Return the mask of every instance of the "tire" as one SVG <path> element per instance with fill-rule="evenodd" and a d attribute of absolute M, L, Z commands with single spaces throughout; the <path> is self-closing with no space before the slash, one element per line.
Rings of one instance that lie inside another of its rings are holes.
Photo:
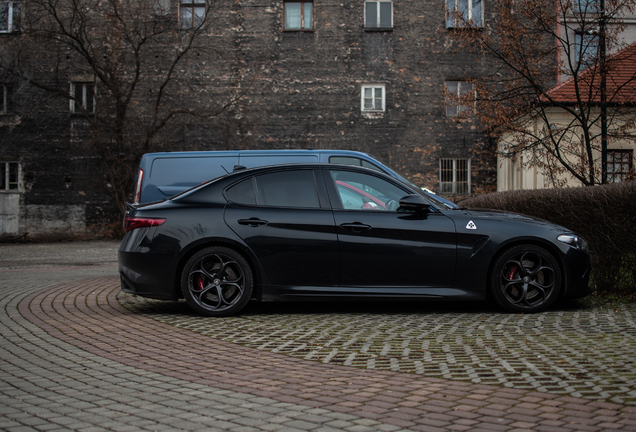
<path fill-rule="evenodd" d="M 520 312 L 533 313 L 547 309 L 557 298 L 561 290 L 562 278 L 560 267 L 555 258 L 543 248 L 533 245 L 520 245 L 507 250 L 497 258 L 490 277 L 490 289 L 495 301 L 503 308 L 511 312 Z"/>
<path fill-rule="evenodd" d="M 253 275 L 249 264 L 242 255 L 231 249 L 223 247 L 209 247 L 198 252 L 188 260 L 183 270 L 181 278 L 181 287 L 184 298 L 190 307 L 200 315 L 217 317 L 228 316 L 238 313 L 248 302 L 251 296 L 253 288 Z"/>

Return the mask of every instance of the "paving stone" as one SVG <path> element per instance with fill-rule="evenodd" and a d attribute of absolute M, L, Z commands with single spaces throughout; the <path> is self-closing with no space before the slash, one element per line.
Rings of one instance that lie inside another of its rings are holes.
<path fill-rule="evenodd" d="M 580 309 L 576 305 L 532 315 L 505 314 L 482 304 L 439 307 L 400 305 L 251 305 L 238 317 L 215 319 L 194 316 L 183 302 L 158 302 L 120 293 L 114 260 L 115 243 L 97 241 L 90 266 L 29 267 L 29 260 L 10 259 L 3 268 L 3 256 L 28 256 L 28 248 L 0 244 L 0 430 L 34 427 L 38 430 L 216 430 L 248 431 L 319 430 L 381 431 L 414 430 L 633 430 L 636 419 L 636 369 L 632 360 L 635 346 L 634 307 Z M 70 265 L 83 259 L 70 246 L 46 245 L 56 264 L 63 260 L 58 249 L 68 252 Z"/>

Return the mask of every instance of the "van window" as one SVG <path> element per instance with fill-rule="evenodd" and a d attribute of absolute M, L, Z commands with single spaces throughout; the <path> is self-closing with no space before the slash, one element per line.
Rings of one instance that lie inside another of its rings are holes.
<path fill-rule="evenodd" d="M 318 208 L 320 207 L 313 170 L 300 170 L 296 171 L 288 171 L 265 174 L 256 177 L 258 196 L 257 200 L 259 205 L 282 207 L 313 208 Z"/>
<path fill-rule="evenodd" d="M 358 158 L 354 157 L 332 156 L 328 159 L 330 163 L 360 166 L 373 169 L 380 172 L 385 172 L 375 165 L 365 160 Z"/>
<path fill-rule="evenodd" d="M 176 157 L 158 158 L 153 161 L 150 177 L 156 184 L 162 185 L 166 184 L 171 185 L 194 185 L 227 174 L 223 167 L 230 172 L 236 163 L 237 157 L 229 157 Z"/>
<path fill-rule="evenodd" d="M 296 163 L 317 163 L 319 160 L 319 155 L 309 154 L 296 155 L 266 154 L 257 155 L 245 154 L 241 154 L 239 157 L 239 164 L 248 167 L 254 167 Z"/>

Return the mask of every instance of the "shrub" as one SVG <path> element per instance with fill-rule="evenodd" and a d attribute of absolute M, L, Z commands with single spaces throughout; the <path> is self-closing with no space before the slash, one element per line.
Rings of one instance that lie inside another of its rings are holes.
<path fill-rule="evenodd" d="M 537 217 L 556 223 L 572 230 L 581 235 L 588 241 L 593 263 L 592 282 L 598 291 L 617 293 L 632 292 L 636 290 L 636 180 L 621 183 L 599 186 L 574 188 L 512 191 L 489 194 L 469 198 L 458 203 L 464 207 L 485 208 L 511 211 Z"/>

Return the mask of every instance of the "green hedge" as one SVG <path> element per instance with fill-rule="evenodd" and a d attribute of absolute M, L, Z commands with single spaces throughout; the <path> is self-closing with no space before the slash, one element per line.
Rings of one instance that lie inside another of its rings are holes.
<path fill-rule="evenodd" d="M 588 241 L 593 262 L 592 282 L 597 290 L 610 293 L 636 292 L 636 180 L 615 184 L 591 187 L 514 191 L 495 193 L 473 197 L 459 202 L 460 206 L 470 208 L 485 208 L 512 211 L 541 218 L 566 227 L 581 235 Z"/>

